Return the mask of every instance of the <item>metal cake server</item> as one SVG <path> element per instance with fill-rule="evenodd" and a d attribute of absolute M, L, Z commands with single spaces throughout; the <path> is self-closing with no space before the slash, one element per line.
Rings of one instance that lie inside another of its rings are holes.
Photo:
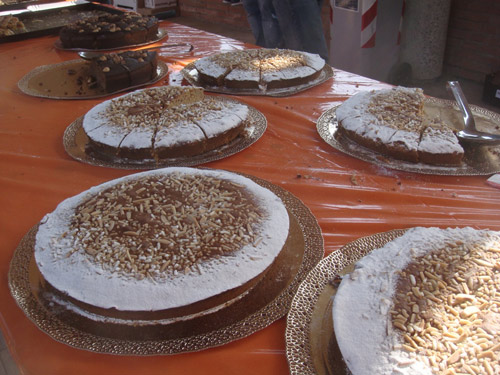
<path fill-rule="evenodd" d="M 189 47 L 189 49 L 185 52 L 191 52 L 194 48 L 192 44 L 188 43 L 178 43 L 174 44 L 168 44 L 156 46 L 146 47 L 138 49 L 136 50 L 150 50 L 165 49 L 173 47 Z M 86 60 L 90 60 L 98 57 L 105 54 L 104 52 L 96 51 L 81 51 L 77 53 L 80 57 Z M 117 53 L 121 51 L 115 51 Z"/>
<path fill-rule="evenodd" d="M 465 128 L 457 133 L 457 137 L 461 140 L 465 142 L 487 145 L 491 145 L 500 144 L 500 135 L 493 134 L 482 132 L 476 129 L 475 121 L 467 101 L 458 81 L 448 81 L 448 87 L 451 91 L 463 115 Z"/>

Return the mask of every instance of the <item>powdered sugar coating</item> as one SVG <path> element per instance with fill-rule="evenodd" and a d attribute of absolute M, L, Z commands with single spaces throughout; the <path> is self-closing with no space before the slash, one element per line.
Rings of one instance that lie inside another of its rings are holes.
<path fill-rule="evenodd" d="M 313 70 L 318 71 L 322 70 L 325 66 L 325 60 L 318 55 L 319 54 L 314 54 L 305 52 L 301 52 L 304 57 L 307 66 L 311 67 Z"/>
<path fill-rule="evenodd" d="M 260 74 L 259 69 L 241 69 L 237 68 L 232 70 L 225 77 L 226 82 L 229 83 L 233 81 L 238 82 L 244 81 L 248 82 L 252 82 L 258 85 L 260 80 Z"/>
<path fill-rule="evenodd" d="M 234 125 L 239 123 L 245 119 L 248 113 L 248 108 L 240 105 L 235 105 L 231 103 L 227 103 L 227 107 L 220 110 L 208 113 L 202 118 L 196 120 L 196 124 L 200 127 L 205 135 L 209 139 L 215 137 L 219 134 L 224 133 L 232 129 Z"/>
<path fill-rule="evenodd" d="M 264 271 L 274 260 L 281 250 L 288 235 L 289 220 L 287 211 L 280 199 L 267 189 L 260 186 L 247 178 L 228 172 L 216 170 L 201 170 L 189 168 L 167 168 L 132 175 L 102 184 L 62 202 L 53 213 L 46 215 L 40 225 L 36 236 L 35 251 L 35 260 L 44 278 L 57 289 L 80 301 L 103 308 L 114 308 L 125 311 L 154 311 L 184 306 L 213 296 L 242 285 Z M 71 249 L 78 245 L 64 235 L 68 230 L 75 208 L 90 197 L 114 185 L 144 177 L 153 176 L 178 175 L 181 174 L 214 177 L 230 181 L 242 186 L 258 199 L 260 208 L 265 212 L 260 231 L 263 239 L 260 243 L 246 246 L 233 255 L 211 260 L 201 264 L 201 273 L 191 272 L 187 274 L 180 273 L 161 282 L 146 278 L 140 280 L 105 271 L 81 252 L 77 251 L 70 256 L 63 256 Z"/>
<path fill-rule="evenodd" d="M 351 97 L 338 107 L 336 111 L 337 120 L 345 129 L 368 139 L 385 144 L 387 144 L 396 131 L 395 129 L 384 125 L 372 114 L 366 110 L 371 100 L 372 92 L 366 91 L 367 92 L 362 92 Z"/>
<path fill-rule="evenodd" d="M 419 145 L 419 151 L 424 152 L 429 152 L 437 154 L 444 153 L 454 152 L 459 153 L 463 152 L 463 147 L 459 144 L 458 140 L 450 129 L 443 129 L 445 128 L 437 129 L 428 126 L 422 135 Z"/>
<path fill-rule="evenodd" d="M 85 116 L 82 126 L 86 134 L 98 140 L 102 143 L 114 147 L 118 147 L 126 134 L 125 134 L 117 127 L 115 123 L 109 120 L 104 114 L 107 108 L 108 103 L 105 101 L 92 108 Z"/>
<path fill-rule="evenodd" d="M 405 269 L 413 260 L 430 252 L 439 250 L 451 243 L 459 242 L 470 243 L 499 240 L 499 233 L 485 230 L 477 230 L 470 228 L 412 228 L 402 236 L 392 241 L 383 247 L 375 250 L 360 260 L 352 273 L 344 277 L 334 298 L 333 312 L 332 313 L 336 338 L 345 361 L 354 375 L 379 374 L 383 375 L 396 374 L 422 374 L 429 375 L 433 374 L 431 368 L 411 356 L 408 351 L 401 348 L 404 342 L 401 334 L 393 328 L 390 311 L 393 307 L 393 298 L 399 277 L 399 271 Z"/>
<path fill-rule="evenodd" d="M 155 135 L 154 129 L 148 128 L 145 129 L 141 128 L 135 128 L 128 133 L 123 139 L 119 146 L 120 148 L 141 149 L 151 149 L 153 140 Z"/>
<path fill-rule="evenodd" d="M 179 120 L 175 128 L 160 128 L 157 132 L 155 137 L 155 141 L 154 145 L 155 149 L 159 149 L 163 147 L 167 148 L 172 147 L 179 145 L 186 144 L 193 142 L 200 142 L 204 140 L 205 136 L 202 130 L 195 124 L 189 121 L 185 121 Z"/>
<path fill-rule="evenodd" d="M 223 76 L 228 72 L 228 68 L 220 65 L 216 63 L 209 58 L 203 58 L 198 60 L 194 63 L 196 68 L 199 72 L 208 76 L 218 78 Z"/>

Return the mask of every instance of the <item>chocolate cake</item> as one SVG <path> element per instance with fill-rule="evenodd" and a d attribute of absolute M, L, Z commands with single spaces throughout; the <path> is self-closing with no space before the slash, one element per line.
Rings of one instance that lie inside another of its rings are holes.
<path fill-rule="evenodd" d="M 99 57 L 92 59 L 90 69 L 90 74 L 96 79 L 96 83 L 108 93 L 114 92 L 148 82 L 155 78 L 157 74 L 157 55 L 156 51 L 151 51 L 144 50 L 140 51 L 127 51 L 119 53 L 104 54 Z"/>
<path fill-rule="evenodd" d="M 400 237 L 373 251 L 358 262 L 353 272 L 343 278 L 334 299 L 333 316 L 335 335 L 345 362 L 353 375 L 426 374 L 430 375 L 461 374 L 500 374 L 500 307 L 498 295 L 500 288 L 500 233 L 487 230 L 477 230 L 470 228 L 412 228 Z"/>
<path fill-rule="evenodd" d="M 396 87 L 391 89 L 361 92 L 353 96 L 340 105 L 336 110 L 339 135 L 344 136 L 363 146 L 396 159 L 417 163 L 419 162 L 436 165 L 460 165 L 464 156 L 464 151 L 451 127 L 437 118 L 426 118 L 423 108 L 425 98 L 421 89 Z"/>
<path fill-rule="evenodd" d="M 132 329 L 143 326 L 167 324 L 190 319 L 225 307 L 242 297 L 259 282 L 281 251 L 288 236 L 289 220 L 286 208 L 276 195 L 247 178 L 227 171 L 187 168 L 167 168 L 131 175 L 105 183 L 64 201 L 41 221 L 36 237 L 35 257 L 40 276 L 42 293 L 47 300 L 88 320 L 104 324 L 120 324 Z"/>
<path fill-rule="evenodd" d="M 154 17 L 143 16 L 134 12 L 127 12 L 116 14 L 107 13 L 86 18 L 65 26 L 61 30 L 59 36 L 63 48 L 100 49 L 111 49 L 120 47 L 147 43 L 157 38 L 158 30 L 158 20 Z"/>
<path fill-rule="evenodd" d="M 91 109 L 83 118 L 83 129 L 88 138 L 87 152 L 109 159 L 118 157 L 133 160 L 158 160 L 177 157 L 186 157 L 201 154 L 225 145 L 241 134 L 248 123 L 249 110 L 247 106 L 234 101 L 225 100 L 215 97 L 205 96 L 201 88 L 165 86 L 139 90 L 104 102 Z"/>
<path fill-rule="evenodd" d="M 319 76 L 325 65 L 325 61 L 317 55 L 304 52 L 278 49 L 250 49 L 223 53 L 205 57 L 195 61 L 194 65 L 198 73 L 198 77 L 200 85 L 222 87 L 233 89 L 248 89 L 265 91 L 275 89 L 292 87 L 311 82 Z"/>

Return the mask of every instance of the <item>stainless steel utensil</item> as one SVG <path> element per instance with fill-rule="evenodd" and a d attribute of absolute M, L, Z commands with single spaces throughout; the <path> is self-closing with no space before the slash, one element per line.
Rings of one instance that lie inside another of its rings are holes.
<path fill-rule="evenodd" d="M 500 135 L 493 134 L 482 132 L 476 129 L 475 121 L 467 101 L 458 81 L 448 81 L 448 87 L 451 91 L 463 115 L 465 128 L 457 133 L 458 138 L 465 142 L 486 145 L 491 145 L 500 144 Z"/>
<path fill-rule="evenodd" d="M 191 52 L 194 48 L 192 44 L 188 43 L 177 43 L 173 44 L 167 44 L 156 46 L 146 47 L 138 49 L 136 50 L 149 50 L 166 49 L 174 47 L 189 47 L 189 49 L 185 52 Z M 86 60 L 90 60 L 98 57 L 104 54 L 103 52 L 97 51 L 81 51 L 77 53 L 80 57 Z M 115 51 L 118 52 L 120 51 Z"/>

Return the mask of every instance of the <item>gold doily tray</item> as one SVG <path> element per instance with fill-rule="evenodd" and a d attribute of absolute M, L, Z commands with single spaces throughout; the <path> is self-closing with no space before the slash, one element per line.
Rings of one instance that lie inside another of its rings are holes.
<path fill-rule="evenodd" d="M 67 153 L 76 160 L 92 165 L 99 166 L 123 169 L 150 169 L 175 166 L 194 166 L 225 158 L 235 154 L 247 148 L 257 141 L 264 133 L 267 127 L 267 121 L 264 115 L 254 108 L 238 101 L 250 109 L 248 123 L 243 133 L 227 144 L 223 146 L 199 155 L 191 156 L 156 160 L 152 159 L 135 160 L 117 156 L 113 158 L 87 152 L 86 146 L 88 142 L 88 137 L 84 132 L 82 126 L 83 117 L 78 118 L 66 128 L 63 138 L 63 144 Z M 229 98 L 217 97 L 216 100 L 225 101 L 235 101 Z"/>
<path fill-rule="evenodd" d="M 132 49 L 153 44 L 163 40 L 168 36 L 167 30 L 164 28 L 159 28 L 156 37 L 148 42 L 130 45 L 119 46 L 115 48 L 97 49 L 75 48 L 67 48 L 63 47 L 60 40 L 55 40 L 54 45 L 57 49 L 67 51 L 114 51 L 119 50 Z"/>
<path fill-rule="evenodd" d="M 193 63 L 190 63 L 181 70 L 183 76 L 191 85 L 202 88 L 207 91 L 225 94 L 236 95 L 245 95 L 264 96 L 281 97 L 290 96 L 318 85 L 333 77 L 333 70 L 329 65 L 325 65 L 319 76 L 313 80 L 305 84 L 293 86 L 292 87 L 266 90 L 254 89 L 241 89 L 202 85 L 198 79 L 198 72 Z"/>
<path fill-rule="evenodd" d="M 317 121 L 317 130 L 322 139 L 334 148 L 351 156 L 379 166 L 397 170 L 424 174 L 441 175 L 488 175 L 500 172 L 500 146 L 464 146 L 465 156 L 461 165 L 455 166 L 438 166 L 419 163 L 413 163 L 394 159 L 361 146 L 354 142 L 338 134 L 338 123 L 336 117 L 336 106 L 324 112 Z M 451 101 L 434 98 L 427 98 L 424 108 L 426 112 L 437 116 L 451 124 L 463 124 L 463 119 L 455 103 Z M 478 129 L 490 133 L 497 133 L 500 125 L 500 115 L 480 107 L 470 106 L 475 118 Z"/>
<path fill-rule="evenodd" d="M 320 228 L 315 218 L 306 206 L 297 198 L 287 191 L 266 181 L 251 176 L 247 176 L 259 184 L 271 190 L 281 198 L 290 213 L 290 234 L 282 252 L 261 281 L 242 298 L 219 311 L 189 320 L 165 325 L 159 324 L 148 327 L 126 327 L 127 335 L 131 334 L 135 337 L 112 337 L 122 331 L 119 324 L 113 331 L 114 335 L 109 334 L 108 325 L 88 320 L 68 309 L 47 301 L 39 290 L 38 272 L 34 258 L 34 242 L 38 226 L 33 227 L 22 239 L 15 252 L 9 268 L 9 285 L 12 296 L 29 319 L 41 330 L 56 340 L 73 347 L 94 352 L 122 355 L 158 355 L 197 351 L 225 344 L 248 336 L 266 327 L 286 314 L 297 289 L 301 282 L 322 258 L 324 254 L 323 240 Z"/>
<path fill-rule="evenodd" d="M 158 61 L 156 76 L 154 79 L 139 85 L 129 87 L 112 92 L 106 92 L 95 84 L 89 83 L 87 79 L 90 75 L 90 62 L 82 59 L 78 59 L 50 65 L 41 66 L 34 69 L 23 77 L 18 83 L 19 89 L 24 93 L 31 96 L 53 99 L 94 99 L 112 95 L 117 93 L 135 89 L 156 83 L 167 75 L 168 71 L 168 65 L 162 61 Z"/>
<path fill-rule="evenodd" d="M 342 247 L 319 262 L 300 285 L 294 297 L 287 317 L 286 338 L 286 354 L 291 375 L 343 375 L 350 374 L 344 362 L 336 341 L 333 329 L 332 312 L 332 301 L 341 276 L 351 272 L 356 262 L 371 251 L 381 247 L 387 243 L 404 234 L 406 230 L 395 230 L 360 238 Z"/>

